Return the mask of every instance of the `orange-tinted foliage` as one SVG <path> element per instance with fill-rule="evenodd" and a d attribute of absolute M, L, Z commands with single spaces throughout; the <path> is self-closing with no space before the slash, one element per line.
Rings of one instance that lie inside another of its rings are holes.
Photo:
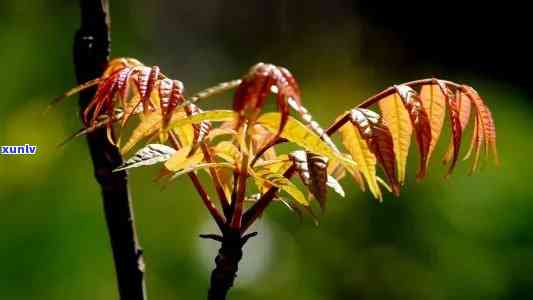
<path fill-rule="evenodd" d="M 157 66 L 147 67 L 135 59 L 121 58 L 112 61 L 103 76 L 71 90 L 57 100 L 72 95 L 92 86 L 98 85 L 96 94 L 83 113 L 86 133 L 95 128 L 105 126 L 111 130 L 114 123 L 120 121 L 119 130 L 130 120 L 137 120 L 138 125 L 121 151 L 126 152 L 142 140 L 159 139 L 159 144 L 148 144 L 119 169 L 125 169 L 165 162 L 161 177 L 173 178 L 188 173 L 207 207 L 220 226 L 237 226 L 243 233 L 272 201 L 284 203 L 293 210 L 312 212 L 310 202 L 290 179 L 293 174 L 299 174 L 305 187 L 321 207 L 325 209 L 327 188 L 331 188 L 343 197 L 344 192 L 338 181 L 348 172 L 364 190 L 366 185 L 376 198 L 382 199 L 381 186 L 398 195 L 404 182 L 407 157 L 412 139 L 417 145 L 420 160 L 417 178 L 422 179 L 427 173 L 429 161 L 445 125 L 450 123 L 451 141 L 443 161 L 449 165 L 447 175 L 451 174 L 459 159 L 462 137 L 472 114 L 474 127 L 470 148 L 465 158 L 473 157 L 471 172 L 477 170 L 482 150 L 497 159 L 495 127 L 491 112 L 477 92 L 471 87 L 437 79 L 425 79 L 392 86 L 366 100 L 340 116 L 327 130 L 323 130 L 303 105 L 299 87 L 294 76 L 286 68 L 264 63 L 256 64 L 240 79 L 223 83 L 186 98 L 182 82 L 165 77 Z M 203 111 L 194 103 L 230 89 L 235 89 L 233 110 Z M 213 180 L 224 214 L 219 214 L 194 173 L 206 169 Z M 278 112 L 262 114 L 268 95 L 275 95 Z M 275 147 L 281 142 L 290 142 L 304 149 L 283 154 Z M 329 137 L 338 131 L 342 134 L 341 139 L 348 153 L 341 152 Z M 255 183 L 260 194 L 246 195 L 249 176 Z M 378 163 L 383 171 L 385 181 L 375 173 Z M 376 103 L 383 114 L 369 110 Z M 292 202 L 280 196 L 281 190 L 291 197 Z M 244 210 L 244 201 L 254 203 L 249 209 Z M 291 117 L 291 110 L 297 113 Z"/>

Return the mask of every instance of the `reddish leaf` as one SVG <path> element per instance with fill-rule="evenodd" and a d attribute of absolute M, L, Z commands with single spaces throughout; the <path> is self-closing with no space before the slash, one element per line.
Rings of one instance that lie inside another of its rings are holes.
<path fill-rule="evenodd" d="M 459 122 L 461 126 L 461 131 L 465 131 L 464 130 L 468 124 L 470 117 L 471 107 L 471 103 L 469 98 L 463 93 L 458 89 L 455 94 L 456 101 L 458 102 L 459 114 Z M 453 122 L 452 120 L 452 136 L 450 144 L 446 153 L 443 159 L 443 164 L 448 164 L 451 160 L 453 165 L 454 164 L 452 160 L 459 155 L 458 153 L 454 156 Z M 453 167 L 451 166 L 448 175 L 452 171 Z"/>
<path fill-rule="evenodd" d="M 461 142 L 463 129 L 461 121 L 460 106 L 461 104 L 458 99 L 456 94 L 455 94 L 448 88 L 444 82 L 438 80 L 437 82 L 446 100 L 446 103 L 448 107 L 448 114 L 450 119 L 452 136 L 452 141 L 450 145 L 449 155 L 451 163 L 446 176 L 449 176 L 452 172 L 458 160 Z"/>
<path fill-rule="evenodd" d="M 276 94 L 276 99 L 278 110 L 281 114 L 278 137 L 288 121 L 289 111 L 288 99 L 292 99 L 300 103 L 299 87 L 291 73 L 286 69 L 270 64 L 258 63 L 252 67 L 242 80 L 241 84 L 237 88 L 234 99 L 233 108 L 239 115 L 237 126 L 240 126 L 247 118 L 252 124 L 256 120 L 270 93 Z"/>
<path fill-rule="evenodd" d="M 475 155 L 473 164 L 471 170 L 472 173 L 477 169 L 480 151 L 484 146 L 487 156 L 491 150 L 497 163 L 498 163 L 498 156 L 496 146 L 496 134 L 495 127 L 491 112 L 477 92 L 471 87 L 463 85 L 462 87 L 465 95 L 469 98 L 476 109 L 476 116 L 475 131 L 473 136 L 471 149 L 467 155 L 467 157 L 474 151 Z"/>
<path fill-rule="evenodd" d="M 173 95 L 173 92 L 175 88 L 174 82 L 169 79 L 165 79 L 160 81 L 159 86 L 159 97 L 160 107 L 162 118 L 162 129 L 167 127 L 171 117 L 171 113 L 173 110 L 172 104 L 170 100 Z"/>
<path fill-rule="evenodd" d="M 136 69 L 132 68 L 126 67 L 119 72 L 117 76 L 117 91 L 120 97 L 121 101 L 126 101 L 128 95 L 128 91 L 129 85 L 128 83 L 130 78 L 135 70 Z M 125 106 L 125 102 L 122 102 L 123 106 Z"/>
<path fill-rule="evenodd" d="M 115 76 L 111 76 L 111 77 L 107 79 L 99 84 L 98 89 L 94 97 L 91 101 L 87 106 L 83 113 L 83 121 L 87 127 L 90 123 L 95 123 L 96 119 L 99 115 L 102 109 L 106 103 L 106 101 L 111 101 L 114 96 L 114 92 L 116 85 L 117 81 Z M 89 115 L 91 115 L 91 118 L 89 122 Z"/>
<path fill-rule="evenodd" d="M 141 96 L 141 102 L 143 105 L 143 109 L 145 114 L 149 112 L 149 110 L 153 108 L 153 106 L 150 100 L 150 98 L 156 82 L 160 74 L 160 70 L 158 66 L 153 66 L 150 71 L 146 84 L 145 86 L 143 81 L 143 85 L 139 84 L 139 93 Z"/>
<path fill-rule="evenodd" d="M 315 196 L 319 203 L 322 210 L 325 210 L 327 192 L 328 174 L 327 175 L 328 158 L 314 154 L 310 152 L 306 152 L 307 154 L 307 161 L 310 177 L 311 183 L 309 186 L 311 193 Z"/>

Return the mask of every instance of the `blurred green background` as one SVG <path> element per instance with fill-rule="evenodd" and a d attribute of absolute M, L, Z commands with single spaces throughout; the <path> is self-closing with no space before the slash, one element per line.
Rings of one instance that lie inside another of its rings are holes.
<path fill-rule="evenodd" d="M 502 37 L 495 47 L 486 18 L 482 23 L 459 16 L 455 25 L 429 7 L 407 12 L 414 7 L 374 7 L 363 1 L 311 1 L 306 3 L 285 1 L 111 1 L 113 56 L 135 56 L 148 65 L 159 64 L 167 75 L 182 80 L 191 93 L 209 85 L 238 77 L 259 60 L 287 66 L 301 82 L 304 103 L 321 123 L 327 125 L 340 113 L 389 85 L 415 79 L 436 76 L 473 85 L 491 106 L 497 127 L 502 166 L 485 165 L 479 174 L 467 177 L 469 162 L 461 164 L 449 181 L 442 178 L 445 170 L 439 163 L 448 137 L 442 139 L 427 180 L 417 184 L 414 177 L 417 166 L 415 150 L 410 155 L 408 183 L 400 198 L 388 196 L 380 204 L 345 180 L 346 199 L 330 194 L 329 208 L 316 228 L 308 218 L 302 222 L 283 207 L 273 206 L 258 224 L 260 235 L 249 242 L 231 299 L 528 299 L 533 298 L 533 186 L 530 182 L 530 156 L 533 150 L 529 121 L 532 108 L 521 77 L 508 71 L 519 68 L 524 49 Z M 80 21 L 77 1 L 5 1 L 0 2 L 0 58 L 1 64 L 0 145 L 34 144 L 39 147 L 37 156 L 0 156 L 0 299 L 118 299 L 112 260 L 100 199 L 85 141 L 81 138 L 60 149 L 56 145 L 81 126 L 77 116 L 77 99 L 73 97 L 53 112 L 43 115 L 47 102 L 75 84 L 71 54 L 72 39 Z M 212 231 L 213 225 L 186 178 L 179 179 L 172 188 L 162 191 L 152 180 L 157 168 L 130 172 L 137 228 L 147 264 L 147 285 L 150 299 L 204 299 L 218 244 L 197 239 L 198 234 Z M 441 22 L 466 28 L 465 35 L 454 45 L 454 38 L 460 34 L 445 35 L 426 29 Z M 229 105 L 229 96 L 211 105 Z M 427 17 L 411 18 L 404 12 Z"/>

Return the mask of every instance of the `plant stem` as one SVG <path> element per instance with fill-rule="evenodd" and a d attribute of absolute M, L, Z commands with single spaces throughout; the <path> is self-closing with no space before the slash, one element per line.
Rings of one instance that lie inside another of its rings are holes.
<path fill-rule="evenodd" d="M 203 203 L 208 210 L 215 221 L 220 230 L 223 230 L 225 226 L 226 220 L 218 210 L 211 200 L 208 194 L 197 176 L 194 172 L 189 172 L 188 175 L 201 198 Z M 170 130 L 169 135 L 170 139 L 173 145 L 176 149 L 180 149 L 182 147 L 181 142 L 175 134 Z"/>
<path fill-rule="evenodd" d="M 221 242 L 221 247 L 215 259 L 216 268 L 212 271 L 210 281 L 210 287 L 208 291 L 208 300 L 224 300 L 229 290 L 233 285 L 238 269 L 238 264 L 242 257 L 243 253 L 242 248 L 249 238 L 254 236 L 258 233 L 251 233 L 242 237 L 239 230 L 229 228 L 223 232 L 223 236 L 220 238 L 214 238 L 207 236 L 204 237 L 222 241 Z"/>
<path fill-rule="evenodd" d="M 267 190 L 253 206 L 251 207 L 243 214 L 241 226 L 240 228 L 241 234 L 245 233 L 247 229 L 251 226 L 256 219 L 261 216 L 264 211 L 273 200 L 280 188 L 273 186 Z M 293 163 L 284 173 L 283 176 L 290 179 L 296 171 L 296 167 Z"/>
<path fill-rule="evenodd" d="M 111 171 L 122 164 L 122 158 L 117 148 L 108 141 L 105 128 L 101 128 L 87 134 L 87 140 L 93 164 L 95 176 L 102 190 L 103 205 L 114 259 L 120 297 L 121 300 L 140 300 L 147 299 L 144 284 L 144 263 L 141 249 L 138 243 L 137 236 L 135 231 L 126 171 L 116 172 Z M 81 14 L 81 26 L 76 34 L 74 44 L 74 61 L 77 80 L 80 84 L 101 76 L 107 65 L 109 53 L 109 20 L 107 0 L 80 0 Z M 93 98 L 96 87 L 80 92 L 80 109 L 82 114 L 89 101 Z"/>
<path fill-rule="evenodd" d="M 233 285 L 238 269 L 238 264 L 243 255 L 239 235 L 229 234 L 224 234 L 221 247 L 218 254 L 215 259 L 216 266 L 211 275 L 210 282 L 210 287 L 208 291 L 208 300 L 219 300 L 226 299 L 226 296 L 229 290 Z"/>

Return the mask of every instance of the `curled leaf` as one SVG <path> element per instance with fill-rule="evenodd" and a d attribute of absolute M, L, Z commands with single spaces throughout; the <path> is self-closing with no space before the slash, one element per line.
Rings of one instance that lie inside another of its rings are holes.
<path fill-rule="evenodd" d="M 278 137 L 284 128 L 289 116 L 289 106 L 287 102 L 290 98 L 300 103 L 300 92 L 296 80 L 287 69 L 270 64 L 258 63 L 250 68 L 247 74 L 243 77 L 242 81 L 236 90 L 233 104 L 233 108 L 238 114 L 237 128 L 241 126 L 246 118 L 252 124 L 254 124 L 267 100 L 267 96 L 271 93 L 275 94 L 278 110 L 280 113 L 280 121 L 276 134 Z"/>
<path fill-rule="evenodd" d="M 475 130 L 472 142 L 473 148 L 475 155 L 473 164 L 471 169 L 471 173 L 477 169 L 481 148 L 484 147 L 487 155 L 488 156 L 491 151 L 497 164 L 498 162 L 498 155 L 496 145 L 496 134 L 494 122 L 491 112 L 485 104 L 483 100 L 473 88 L 468 86 L 462 86 L 463 89 L 466 95 L 471 101 L 476 110 L 476 117 Z"/>
<path fill-rule="evenodd" d="M 431 139 L 428 152 L 427 164 L 429 164 L 430 158 L 433 151 L 437 143 L 441 133 L 444 122 L 444 120 L 446 109 L 446 97 L 444 93 L 441 89 L 437 84 L 423 85 L 420 92 L 420 97 L 421 101 L 430 121 L 431 133 Z"/>
<path fill-rule="evenodd" d="M 296 171 L 303 183 L 307 186 L 311 183 L 311 181 L 308 164 L 307 161 L 306 152 L 302 150 L 297 150 L 297 151 L 290 152 L 289 157 L 294 164 Z"/>
<path fill-rule="evenodd" d="M 322 209 L 325 209 L 326 193 L 327 192 L 326 188 L 329 187 L 339 194 L 344 197 L 344 191 L 336 179 L 332 176 L 327 175 L 328 169 L 327 158 L 323 157 L 301 150 L 290 152 L 289 156 L 295 167 L 297 173 L 301 179 L 304 185 L 308 186 L 310 192 L 320 203 Z"/>
<path fill-rule="evenodd" d="M 114 172 L 142 166 L 147 166 L 155 164 L 166 161 L 177 151 L 169 146 L 158 144 L 149 144 L 136 152 L 134 156 L 127 160 L 120 166 L 112 171 Z"/>
<path fill-rule="evenodd" d="M 442 94 L 445 98 L 446 103 L 448 107 L 449 116 L 451 125 L 452 139 L 449 149 L 451 149 L 449 153 L 449 160 L 451 163 L 446 176 L 449 176 L 452 172 L 455 166 L 458 159 L 461 143 L 462 136 L 462 132 L 463 128 L 461 123 L 460 104 L 459 100 L 456 95 L 448 88 L 444 82 L 438 80 L 437 82 Z"/>
<path fill-rule="evenodd" d="M 456 115 L 458 115 L 459 122 L 461 131 L 461 136 L 463 131 L 464 131 L 468 123 L 470 117 L 471 109 L 471 103 L 469 98 L 463 93 L 459 90 L 457 90 L 455 96 L 456 105 L 448 104 L 450 110 L 450 118 L 452 125 L 452 136 L 450 144 L 446 153 L 443 159 L 443 163 L 448 164 L 451 160 L 452 164 L 449 169 L 448 174 L 453 170 L 453 166 L 456 164 L 459 154 L 458 147 L 454 147 L 454 145 L 461 142 L 461 137 L 460 135 L 458 139 L 457 134 L 459 131 L 456 125 L 454 125 L 457 121 L 453 119 L 457 119 Z M 458 112 L 454 112 L 457 110 L 458 108 Z"/>

